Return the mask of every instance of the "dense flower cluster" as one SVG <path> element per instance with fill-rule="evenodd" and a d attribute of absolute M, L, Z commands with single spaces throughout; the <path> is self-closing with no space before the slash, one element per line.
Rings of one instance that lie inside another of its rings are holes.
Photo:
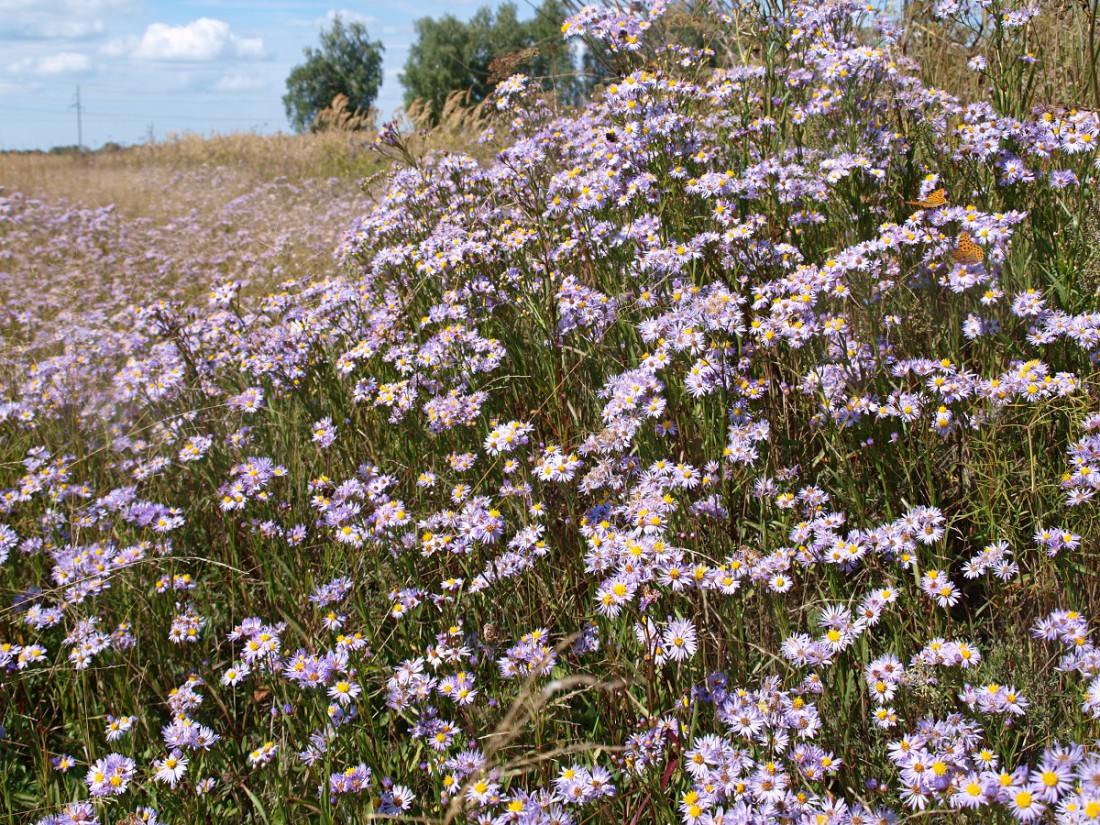
<path fill-rule="evenodd" d="M 680 821 L 686 824 L 894 822 L 909 813 L 1100 823 L 1100 660 L 1084 610 L 1095 604 L 1100 425 L 1094 378 L 1100 335 L 1094 283 L 1098 113 L 1039 105 L 1000 111 L 1004 96 L 968 103 L 922 83 L 890 20 L 855 0 L 702 7 L 696 24 L 716 37 L 706 49 L 655 40 L 676 30 L 665 3 L 583 8 L 562 27 L 625 66 L 587 106 L 561 113 L 518 77 L 500 85 L 485 151 L 414 156 L 391 125 L 379 145 L 401 155 L 370 210 L 348 223 L 333 272 L 248 291 L 275 263 L 192 260 L 206 298 L 185 294 L 177 260 L 143 235 L 158 274 L 152 295 L 133 295 L 121 273 L 146 272 L 111 210 L 64 212 L 83 227 L 82 257 L 108 256 L 120 275 L 95 284 L 107 297 L 82 309 L 38 292 L 29 253 L 9 254 L 3 321 L 18 341 L 0 398 L 0 435 L 8 461 L 0 495 L 0 581 L 15 598 L 0 618 L 0 720 L 23 748 L 49 748 L 49 759 L 6 754 L 37 797 L 76 800 L 38 823 L 96 822 L 121 801 L 144 822 L 315 816 L 327 822 L 406 815 L 495 824 Z M 975 72 L 1008 57 L 1041 10 L 1033 3 L 951 0 L 934 9 L 958 27 L 987 19 L 1003 51 L 970 59 Z M 33 225 L 64 217 L 16 193 L 0 200 L 13 240 L 59 266 Z"/>

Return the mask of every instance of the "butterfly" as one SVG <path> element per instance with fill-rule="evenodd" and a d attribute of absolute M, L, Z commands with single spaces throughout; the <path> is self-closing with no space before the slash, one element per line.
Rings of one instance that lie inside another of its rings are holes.
<path fill-rule="evenodd" d="M 982 262 L 985 256 L 982 248 L 976 244 L 970 235 L 964 231 L 959 234 L 956 248 L 951 252 L 956 262 L 962 264 L 976 264 Z"/>
<path fill-rule="evenodd" d="M 482 635 L 486 643 L 490 644 L 494 644 L 502 638 L 502 634 L 497 627 L 490 623 L 486 623 L 483 627 L 482 631 Z"/>
<path fill-rule="evenodd" d="M 906 201 L 907 205 L 919 207 L 923 209 L 932 209 L 941 207 L 946 205 L 947 201 L 945 194 L 945 189 L 939 188 L 928 194 L 928 196 L 922 199 L 913 201 Z"/>

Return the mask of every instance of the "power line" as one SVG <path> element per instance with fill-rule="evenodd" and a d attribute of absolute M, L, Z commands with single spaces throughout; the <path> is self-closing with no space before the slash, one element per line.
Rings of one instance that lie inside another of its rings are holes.
<path fill-rule="evenodd" d="M 82 113 L 83 113 L 81 101 L 80 88 L 79 83 L 76 86 L 76 96 L 75 105 L 77 117 L 78 135 L 78 142 L 77 146 L 79 151 L 83 149 L 82 128 Z"/>

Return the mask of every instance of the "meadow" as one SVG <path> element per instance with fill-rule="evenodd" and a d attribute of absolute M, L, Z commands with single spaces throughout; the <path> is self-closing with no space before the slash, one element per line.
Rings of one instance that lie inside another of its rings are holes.
<path fill-rule="evenodd" d="M 584 6 L 561 29 L 606 48 L 608 80 L 582 108 L 560 108 L 523 74 L 502 81 L 489 103 L 432 132 L 400 124 L 295 137 L 186 138 L 94 157 L 0 156 L 0 728 L 0 817 L 13 823 L 410 822 L 509 825 L 971 822 L 1100 822 L 1100 536 L 1095 497 L 1100 485 L 1100 166 L 1095 4 L 952 0 L 907 5 L 899 18 L 852 1 L 705 3 L 691 11 L 656 0 L 621 9 Z"/>

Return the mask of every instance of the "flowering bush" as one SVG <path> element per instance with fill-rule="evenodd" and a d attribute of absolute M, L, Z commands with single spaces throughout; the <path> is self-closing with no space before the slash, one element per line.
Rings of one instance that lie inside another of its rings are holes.
<path fill-rule="evenodd" d="M 6 324 L 32 346 L 11 349 L 0 428 L 9 471 L 0 503 L 0 583 L 13 597 L 0 618 L 3 712 L 0 783 L 13 814 L 42 823 L 113 821 L 136 809 L 142 821 L 367 821 L 376 816 L 487 823 L 891 822 L 910 816 L 1100 822 L 1100 658 L 1089 620 L 1100 605 L 1094 495 L 1100 487 L 1096 209 L 1098 116 L 1029 100 L 1027 34 L 1040 7 L 1012 0 L 935 5 L 960 26 L 992 20 L 990 101 L 966 102 L 922 84 L 889 20 L 849 0 L 777 5 L 705 6 L 697 23 L 723 50 L 657 43 L 666 7 L 584 8 L 562 31 L 599 40 L 627 68 L 581 111 L 557 112 L 515 77 L 501 86 L 489 161 L 451 152 L 417 157 L 391 127 L 379 149 L 399 159 L 373 206 L 346 231 L 333 273 L 252 297 L 213 281 L 208 302 L 135 295 L 58 313 L 40 295 L 31 255 L 7 279 Z M 26 208 L 18 195 L 2 201 L 7 216 Z"/>

